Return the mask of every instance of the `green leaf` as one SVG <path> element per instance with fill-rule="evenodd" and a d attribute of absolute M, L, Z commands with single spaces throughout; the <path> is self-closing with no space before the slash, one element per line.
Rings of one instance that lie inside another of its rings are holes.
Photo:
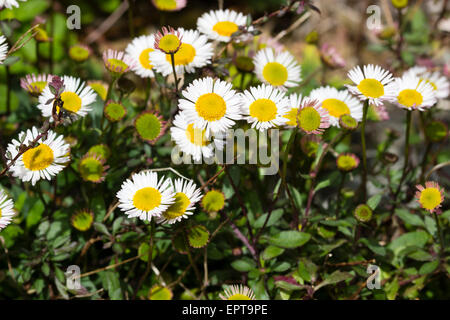
<path fill-rule="evenodd" d="M 256 266 L 255 262 L 254 261 L 247 258 L 243 258 L 243 259 L 233 261 L 231 264 L 232 267 L 236 270 L 242 272 L 247 272 L 255 268 Z"/>
<path fill-rule="evenodd" d="M 310 234 L 304 232 L 294 231 L 283 231 L 273 236 L 269 239 L 269 242 L 273 245 L 285 248 L 295 248 L 303 245 L 310 240 L 311 236 Z"/>
<path fill-rule="evenodd" d="M 424 263 L 419 270 L 419 274 L 422 275 L 429 274 L 435 271 L 439 264 L 439 260 L 437 258 L 436 260 Z"/>
<path fill-rule="evenodd" d="M 364 244 L 373 252 L 378 255 L 383 256 L 386 254 L 386 248 L 377 244 L 373 239 L 361 238 L 358 241 Z"/>
<path fill-rule="evenodd" d="M 345 280 L 353 278 L 353 277 L 354 276 L 347 272 L 344 272 L 337 270 L 331 274 L 330 275 L 325 277 L 325 280 L 324 280 L 318 285 L 314 288 L 314 292 L 325 286 L 338 283 Z"/>
<path fill-rule="evenodd" d="M 316 192 L 320 190 L 329 186 L 330 184 L 330 180 L 326 180 L 324 181 L 320 181 L 322 182 L 318 183 L 314 190 L 314 192 Z"/>
<path fill-rule="evenodd" d="M 95 230 L 97 230 L 99 232 L 109 236 L 111 235 L 108 230 L 106 226 L 103 224 L 98 222 L 94 222 L 94 226 Z"/>
<path fill-rule="evenodd" d="M 404 209 L 397 209 L 395 212 L 396 215 L 406 223 L 411 225 L 414 226 L 419 226 L 424 227 L 425 225 L 422 219 L 418 215 L 409 213 L 409 211 Z"/>
<path fill-rule="evenodd" d="M 423 231 L 417 231 L 413 232 L 405 233 L 391 242 L 388 246 L 389 249 L 393 251 L 394 255 L 398 255 L 401 251 L 408 247 L 416 247 L 421 248 L 425 245 L 428 240 L 429 236 L 427 232 Z"/>
<path fill-rule="evenodd" d="M 121 300 L 122 298 L 122 291 L 120 285 L 119 274 L 118 272 L 110 271 L 105 271 L 101 273 L 103 287 L 105 288 L 109 295 L 110 299 L 115 300 Z"/>
<path fill-rule="evenodd" d="M 29 228 L 33 226 L 39 222 L 42 218 L 42 215 L 45 210 L 45 207 L 41 200 L 37 200 L 34 204 L 33 206 L 28 213 L 27 217 L 26 218 L 26 227 Z"/>
<path fill-rule="evenodd" d="M 268 260 L 278 256 L 282 254 L 285 250 L 285 249 L 274 246 L 268 245 L 270 246 L 266 247 L 262 254 L 262 258 L 265 260 Z"/>
<path fill-rule="evenodd" d="M 367 204 L 372 210 L 375 210 L 379 204 L 381 200 L 382 196 L 382 194 L 378 194 L 373 196 L 368 199 Z"/>
<path fill-rule="evenodd" d="M 432 255 L 429 253 L 423 250 L 419 249 L 409 254 L 408 257 L 415 260 L 420 261 L 428 261 L 432 260 Z"/>
<path fill-rule="evenodd" d="M 284 212 L 284 210 L 282 209 L 275 209 L 277 210 L 273 210 L 266 225 L 266 227 L 269 227 L 275 224 L 282 216 Z M 253 223 L 255 224 L 251 225 L 255 228 L 262 228 L 267 217 L 268 213 L 266 213 L 262 215 Z"/>
<path fill-rule="evenodd" d="M 437 227 L 435 219 L 434 219 L 429 216 L 425 216 L 425 226 L 428 232 L 433 236 L 435 236 L 437 231 Z"/>
<path fill-rule="evenodd" d="M 388 283 L 385 285 L 385 289 L 386 295 L 388 300 L 395 300 L 398 291 L 400 286 L 399 285 L 397 276 L 393 281 Z"/>

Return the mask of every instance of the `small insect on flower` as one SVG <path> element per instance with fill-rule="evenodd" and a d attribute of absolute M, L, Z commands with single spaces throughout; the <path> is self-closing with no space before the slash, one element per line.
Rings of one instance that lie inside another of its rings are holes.
<path fill-rule="evenodd" d="M 432 85 L 426 82 L 415 76 L 405 74 L 403 77 L 395 79 L 392 85 L 395 89 L 395 104 L 401 108 L 412 110 L 417 110 L 424 111 L 429 108 L 433 106 L 436 102 L 435 94 Z"/>
<path fill-rule="evenodd" d="M 253 59 L 255 66 L 255 73 L 259 80 L 264 83 L 269 84 L 280 89 L 285 90 L 288 88 L 297 86 L 301 80 L 301 67 L 292 55 L 286 51 L 277 54 L 272 48 L 266 48 L 257 52 L 257 53 Z"/>
<path fill-rule="evenodd" d="M 0 65 L 4 63 L 2 62 L 6 59 L 8 51 L 8 46 L 6 37 L 2 36 L 0 36 Z M 1 6 L 1 1 L 0 3 L 0 8 Z"/>
<path fill-rule="evenodd" d="M 125 51 L 128 56 L 132 58 L 134 63 L 133 72 L 142 78 L 153 78 L 155 75 L 153 70 L 153 66 L 154 67 L 150 58 L 150 53 L 155 50 L 155 39 L 154 35 L 144 35 L 133 39 L 133 40 L 127 47 Z"/>
<path fill-rule="evenodd" d="M 278 126 L 284 125 L 289 120 L 285 117 L 289 110 L 289 100 L 285 95 L 285 93 L 269 85 L 263 84 L 257 87 L 252 87 L 241 95 L 241 111 L 246 118 L 247 122 L 251 124 L 253 128 L 262 131 Z"/>
<path fill-rule="evenodd" d="M 180 178 L 175 180 L 173 188 L 175 193 L 175 201 L 167 210 L 162 213 L 161 218 L 158 218 L 158 223 L 166 223 L 173 224 L 182 220 L 188 218 L 188 216 L 193 214 L 193 210 L 195 210 L 195 205 L 202 197 L 201 191 L 196 185 L 193 181 L 188 181 L 184 179 Z"/>
<path fill-rule="evenodd" d="M 70 47 L 69 52 L 69 57 L 73 60 L 77 62 L 82 62 L 87 61 L 91 54 L 92 54 L 92 50 L 87 45 L 81 44 L 77 44 Z"/>
<path fill-rule="evenodd" d="M 289 120 L 285 123 L 286 126 L 291 127 L 296 127 L 298 123 L 297 124 L 297 119 L 298 111 L 301 105 L 303 98 L 304 97 L 300 94 L 294 94 L 296 93 L 292 94 L 288 97 L 289 101 L 289 110 L 284 116 L 284 117 Z"/>
<path fill-rule="evenodd" d="M 253 291 L 249 288 L 245 286 L 241 285 L 232 285 L 225 289 L 223 293 L 219 295 L 222 300 L 255 300 L 255 295 Z"/>
<path fill-rule="evenodd" d="M 164 11 L 171 11 L 169 12 L 175 11 L 179 11 L 185 7 L 187 2 L 187 0 L 152 0 L 153 5 L 159 10 Z"/>
<path fill-rule="evenodd" d="M 10 224 L 12 219 L 15 214 L 13 201 L 9 199 L 5 192 L 0 188 L 0 231 Z"/>
<path fill-rule="evenodd" d="M 180 99 L 178 103 L 179 108 L 185 112 L 186 119 L 189 123 L 193 123 L 195 128 L 206 129 L 206 134 L 208 138 L 211 133 L 216 134 L 224 131 L 230 128 L 235 124 L 235 120 L 241 120 L 240 102 L 240 98 L 236 91 L 232 89 L 232 84 L 221 80 L 214 80 L 209 77 L 194 80 L 182 93 L 184 99 Z"/>
<path fill-rule="evenodd" d="M 138 134 L 141 139 L 151 144 L 155 144 L 159 139 L 165 132 L 167 127 L 166 122 L 158 112 L 145 111 L 136 117 L 135 122 L 135 127 Z"/>
<path fill-rule="evenodd" d="M 103 53 L 103 58 L 104 64 L 107 69 L 114 74 L 119 75 L 123 74 L 127 72 L 134 67 L 133 60 L 130 56 L 126 55 L 124 52 L 109 49 Z"/>
<path fill-rule="evenodd" d="M 392 101 L 395 95 L 395 91 L 393 87 L 389 85 L 393 80 L 392 74 L 388 71 L 383 69 L 379 66 L 369 65 L 364 65 L 362 70 L 360 66 L 357 66 L 348 72 L 348 76 L 357 86 L 346 85 L 350 92 L 358 97 L 362 101 L 369 99 L 369 103 L 378 106 L 383 105 L 384 101 Z"/>
<path fill-rule="evenodd" d="M 106 100 L 107 96 L 107 93 L 109 86 L 107 83 L 99 80 L 91 80 L 87 82 L 87 85 L 93 89 L 103 101 Z"/>
<path fill-rule="evenodd" d="M 308 97 L 304 98 L 300 107 L 297 117 L 297 124 L 299 128 L 308 134 L 322 134 L 326 128 L 330 127 L 329 119 L 329 115 L 327 110 L 322 108 L 321 103 L 317 100 Z"/>
<path fill-rule="evenodd" d="M 37 75 L 31 74 L 33 75 L 26 75 L 25 78 L 21 78 L 20 81 L 21 87 L 25 90 L 31 95 L 37 97 L 41 94 L 47 85 L 51 80 L 52 79 L 52 75 L 42 74 L 35 76 Z"/>
<path fill-rule="evenodd" d="M 201 203 L 202 208 L 207 212 L 211 213 L 212 212 L 217 212 L 223 209 L 225 205 L 225 195 L 221 191 L 214 189 L 213 189 L 209 191 L 203 196 Z"/>
<path fill-rule="evenodd" d="M 80 81 L 81 79 L 69 76 L 64 76 L 63 80 L 65 88 L 61 95 L 61 99 L 63 102 L 63 109 L 80 117 L 84 117 L 92 110 L 91 105 L 96 101 L 96 94 L 91 87 L 85 85 L 85 83 Z M 53 104 L 48 102 L 54 100 L 54 96 L 49 85 L 47 85 L 39 97 L 39 103 L 37 107 L 40 109 L 44 117 L 50 117 L 50 121 L 53 121 L 52 115 L 53 109 Z M 61 110 L 57 107 L 56 113 L 59 114 Z"/>
<path fill-rule="evenodd" d="M 121 104 L 113 101 L 109 100 L 106 105 L 104 109 L 104 114 L 107 119 L 111 122 L 117 122 L 121 120 L 126 116 L 127 112 L 126 108 Z"/>
<path fill-rule="evenodd" d="M 121 189 L 117 194 L 117 198 L 119 199 L 119 208 L 130 218 L 137 217 L 142 220 L 146 220 L 150 221 L 154 217 L 161 217 L 161 214 L 167 210 L 175 201 L 175 194 L 170 179 L 165 179 L 164 177 L 158 178 L 157 172 L 153 172 L 143 172 L 132 175 L 131 179 L 128 179 L 122 184 Z"/>
<path fill-rule="evenodd" d="M 78 170 L 83 180 L 86 181 L 95 183 L 99 183 L 104 182 L 106 174 L 106 170 L 110 167 L 105 165 L 105 161 L 99 154 L 89 152 L 83 156 L 78 165 Z"/>
<path fill-rule="evenodd" d="M 352 171 L 358 167 L 360 161 L 358 157 L 354 154 L 350 153 L 346 153 L 338 156 L 336 163 L 339 170 L 346 172 Z"/>
<path fill-rule="evenodd" d="M 49 130 L 46 137 L 42 137 L 37 140 L 37 146 L 29 146 L 40 134 L 37 128 L 33 128 L 19 134 L 18 140 L 14 140 L 8 145 L 7 150 L 11 155 L 13 160 L 17 156 L 21 147 L 26 146 L 31 147 L 22 154 L 9 169 L 12 173 L 14 177 L 18 177 L 25 182 L 31 181 L 33 186 L 38 180 L 43 179 L 51 180 L 53 176 L 55 176 L 66 167 L 70 159 L 69 153 L 70 147 L 64 140 L 62 135 L 57 136 L 53 131 Z"/>
<path fill-rule="evenodd" d="M 431 213 L 435 212 L 439 214 L 441 205 L 444 200 L 444 196 L 445 192 L 443 188 L 441 188 L 437 182 L 427 181 L 424 188 L 422 185 L 416 185 L 417 191 L 415 196 L 418 202 L 421 206 L 423 208 Z"/>
<path fill-rule="evenodd" d="M 72 215 L 71 220 L 71 225 L 76 229 L 80 231 L 84 232 L 90 229 L 93 223 L 94 217 L 94 216 L 93 212 L 87 209 L 83 209 L 76 212 Z"/>
<path fill-rule="evenodd" d="M 195 30 L 186 30 L 182 28 L 179 28 L 168 33 L 158 40 L 158 34 L 155 38 L 155 48 L 159 48 L 161 50 L 156 50 L 150 53 L 150 58 L 152 61 L 156 70 L 166 76 L 173 72 L 172 61 L 171 55 L 173 54 L 175 69 L 177 74 L 183 74 L 184 72 L 191 73 L 195 72 L 195 69 L 203 67 L 210 63 L 213 55 L 213 48 L 206 37 Z"/>
<path fill-rule="evenodd" d="M 222 151 L 225 141 L 217 136 L 208 138 L 206 135 L 206 129 L 195 128 L 193 123 L 187 121 L 185 112 L 181 112 L 175 116 L 172 127 L 170 128 L 171 138 L 173 140 L 183 153 L 191 155 L 194 161 L 201 161 L 202 156 L 206 159 L 213 157 L 215 148 Z"/>
<path fill-rule="evenodd" d="M 12 9 L 12 7 L 19 7 L 19 2 L 17 1 L 28 1 L 26 0 L 0 0 L 0 8 L 1 10 L 4 6 L 5 7 L 9 9 Z"/>
<path fill-rule="evenodd" d="M 430 72 L 424 67 L 414 67 L 407 70 L 405 74 L 413 75 L 420 78 L 423 81 L 429 84 L 433 87 L 435 95 L 437 99 L 445 99 L 449 96 L 450 90 L 450 83 L 447 78 L 447 77 L 442 75 L 439 71 Z"/>
<path fill-rule="evenodd" d="M 349 115 L 357 121 L 360 122 L 362 118 L 363 114 L 363 106 L 360 101 L 351 95 L 347 90 L 343 90 L 339 91 L 335 88 L 328 86 L 315 89 L 310 93 L 310 98 L 315 99 L 322 103 L 322 108 L 326 109 L 329 113 L 330 125 L 334 126 L 339 127 L 339 120 L 342 115 Z"/>

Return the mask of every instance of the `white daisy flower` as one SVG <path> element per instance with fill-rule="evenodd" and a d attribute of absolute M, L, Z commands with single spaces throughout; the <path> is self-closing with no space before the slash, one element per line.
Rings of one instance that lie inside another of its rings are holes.
<path fill-rule="evenodd" d="M 174 60 L 176 72 L 178 74 L 182 74 L 185 72 L 192 73 L 196 70 L 194 69 L 203 67 L 210 63 L 213 53 L 213 48 L 206 37 L 195 30 L 187 30 L 180 28 L 175 31 L 178 33 L 181 40 L 181 45 L 174 55 Z M 156 70 L 166 76 L 173 73 L 171 58 L 171 54 L 167 54 L 159 50 L 156 50 L 150 53 L 150 58 Z"/>
<path fill-rule="evenodd" d="M 180 109 L 185 111 L 186 119 L 188 123 L 193 123 L 196 128 L 206 129 L 206 134 L 208 138 L 211 133 L 215 134 L 226 130 L 232 127 L 236 122 L 232 120 L 241 120 L 240 105 L 240 99 L 235 90 L 232 90 L 232 84 L 221 80 L 214 80 L 210 77 L 206 77 L 194 80 L 182 93 L 184 99 L 180 99 L 178 105 Z"/>
<path fill-rule="evenodd" d="M 360 122 L 363 116 L 363 106 L 360 101 L 351 95 L 347 90 L 343 90 L 339 91 L 333 87 L 327 86 L 325 87 L 321 87 L 314 90 L 309 94 L 310 98 L 315 99 L 322 103 L 322 108 L 328 110 L 329 115 L 329 119 L 330 125 L 334 126 L 339 127 L 339 120 L 342 115 L 349 115 L 357 121 Z"/>
<path fill-rule="evenodd" d="M 175 201 L 174 194 L 170 179 L 164 179 L 164 176 L 159 179 L 157 173 L 149 171 L 151 172 L 143 172 L 135 174 L 129 179 L 122 183 L 121 190 L 117 193 L 117 197 L 119 200 L 119 208 L 130 218 L 137 217 L 142 220 L 146 220 L 151 221 L 152 217 L 160 217 L 162 213 L 168 209 L 171 204 Z"/>
<path fill-rule="evenodd" d="M 435 92 L 433 87 L 430 83 L 426 82 L 415 76 L 407 72 L 403 77 L 395 79 L 392 85 L 395 89 L 395 99 L 394 101 L 399 107 L 411 110 L 417 109 L 423 111 L 424 109 L 432 107 L 436 102 Z"/>
<path fill-rule="evenodd" d="M 153 65 L 150 59 L 150 53 L 156 49 L 154 47 L 155 39 L 154 35 L 145 35 L 133 39 L 133 40 L 127 47 L 125 51 L 128 56 L 134 61 L 133 68 L 132 70 L 139 76 L 143 78 L 154 78 Z"/>
<path fill-rule="evenodd" d="M 24 2 L 28 0 L 0 0 L 0 9 L 4 7 L 9 8 L 7 9 L 12 9 L 12 7 L 19 7 L 19 5 L 18 1 L 22 1 Z"/>
<path fill-rule="evenodd" d="M 226 288 L 222 294 L 219 294 L 219 297 L 223 300 L 255 300 L 255 295 L 252 289 L 243 285 L 232 285 L 227 288 L 227 290 Z"/>
<path fill-rule="evenodd" d="M 446 99 L 450 92 L 450 84 L 446 77 L 439 72 L 438 71 L 430 72 L 424 67 L 416 67 L 418 66 L 408 69 L 405 74 L 413 75 L 428 83 L 433 87 L 435 94 L 436 98 L 441 99 Z"/>
<path fill-rule="evenodd" d="M 283 90 L 287 88 L 297 86 L 301 80 L 301 67 L 296 60 L 290 53 L 286 51 L 278 53 L 272 48 L 266 48 L 257 52 L 253 59 L 253 62 L 255 66 L 255 73 L 260 81 Z"/>
<path fill-rule="evenodd" d="M 207 137 L 205 129 L 195 128 L 193 123 L 187 121 L 185 112 L 181 112 L 175 116 L 173 123 L 174 126 L 170 129 L 172 139 L 179 147 L 183 153 L 191 155 L 195 161 L 199 161 L 202 157 L 207 158 L 213 157 L 215 148 L 222 151 L 224 144 L 224 140 L 220 139 L 217 137 Z"/>
<path fill-rule="evenodd" d="M 47 85 L 52 79 L 52 75 L 44 74 L 40 74 L 36 76 L 35 74 L 29 74 L 25 77 L 20 79 L 21 87 L 25 90 L 30 94 L 34 96 L 39 96 L 43 91 Z"/>
<path fill-rule="evenodd" d="M 271 86 L 263 84 L 257 87 L 252 87 L 241 95 L 241 109 L 244 116 L 245 116 L 248 123 L 252 124 L 252 128 L 256 128 L 258 130 L 263 131 L 273 127 L 284 125 L 289 120 L 284 116 L 290 111 L 289 100 L 285 95 L 285 93 Z"/>
<path fill-rule="evenodd" d="M 22 154 L 9 169 L 12 173 L 14 177 L 18 177 L 25 182 L 31 181 L 33 186 L 39 179 L 45 179 L 50 180 L 67 166 L 70 159 L 69 153 L 70 149 L 69 144 L 65 143 L 63 135 L 58 135 L 49 129 L 47 137 L 41 137 L 37 142 L 35 147 L 29 149 Z M 31 142 L 35 140 L 40 134 L 37 128 L 33 128 L 19 134 L 18 140 L 14 140 L 7 146 L 7 151 L 11 153 L 12 159 L 16 157 L 19 152 L 19 148 L 22 140 L 25 146 L 29 146 Z"/>
<path fill-rule="evenodd" d="M 4 63 L 2 62 L 6 59 L 8 51 L 8 46 L 6 37 L 2 36 L 0 36 L 0 65 Z M 0 4 L 1 2 L 1 0 L 0 0 Z"/>
<path fill-rule="evenodd" d="M 10 224 L 11 221 L 13 216 L 14 216 L 15 212 L 13 208 L 14 205 L 12 200 L 8 198 L 5 192 L 1 189 L 0 190 L 0 231 Z"/>
<path fill-rule="evenodd" d="M 346 85 L 350 92 L 358 97 L 361 101 L 369 100 L 369 104 L 379 106 L 383 105 L 383 102 L 392 100 L 395 93 L 392 87 L 387 85 L 393 81 L 393 75 L 388 71 L 383 69 L 379 66 L 369 65 L 364 65 L 362 71 L 359 65 L 348 72 L 348 76 L 357 86 Z"/>
<path fill-rule="evenodd" d="M 202 196 L 200 188 L 197 188 L 196 184 L 192 181 L 189 181 L 185 179 L 180 178 L 175 180 L 173 188 L 175 193 L 175 201 L 167 210 L 163 212 L 160 218 L 157 218 L 159 223 L 166 223 L 173 224 L 182 220 L 193 214 L 193 210 L 195 210 L 195 204 L 201 200 Z"/>
<path fill-rule="evenodd" d="M 64 103 L 63 108 L 83 118 L 91 109 L 90 105 L 96 100 L 96 94 L 90 86 L 86 86 L 79 78 L 68 76 L 64 76 L 63 79 L 65 88 L 63 93 L 61 94 L 61 98 Z M 51 92 L 49 86 L 47 85 L 39 97 L 39 104 L 37 107 L 41 110 L 43 117 L 50 117 L 50 121 L 54 121 L 51 117 L 52 115 L 53 103 L 45 104 L 50 100 L 54 98 L 54 96 Z"/>
<path fill-rule="evenodd" d="M 204 14 L 198 18 L 197 23 L 197 27 L 200 32 L 206 35 L 209 39 L 216 40 L 223 42 L 229 42 L 231 38 L 231 35 L 239 30 L 239 26 L 246 26 L 247 16 L 241 13 L 240 13 L 228 9 L 224 10 L 213 10 Z"/>

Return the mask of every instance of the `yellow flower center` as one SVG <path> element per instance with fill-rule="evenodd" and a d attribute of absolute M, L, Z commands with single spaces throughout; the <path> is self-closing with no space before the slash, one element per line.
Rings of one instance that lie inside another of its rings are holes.
<path fill-rule="evenodd" d="M 176 0 L 155 0 L 154 3 L 156 7 L 160 10 L 167 11 L 165 10 L 170 11 L 174 10 L 177 8 L 177 4 Z"/>
<path fill-rule="evenodd" d="M 422 206 L 426 209 L 428 210 L 432 210 L 436 208 L 441 202 L 441 195 L 440 191 L 436 188 L 432 187 L 422 190 L 419 201 Z"/>
<path fill-rule="evenodd" d="M 107 66 L 110 71 L 115 72 L 121 73 L 122 72 L 129 67 L 124 61 L 111 58 L 113 59 L 108 59 L 107 61 L 109 65 Z"/>
<path fill-rule="evenodd" d="M 146 187 L 141 189 L 136 192 L 133 198 L 133 205 L 138 209 L 144 211 L 150 211 L 157 207 L 161 204 L 161 193 L 156 189 L 152 187 Z"/>
<path fill-rule="evenodd" d="M 149 56 L 150 52 L 154 51 L 154 49 L 150 48 L 148 48 L 144 50 L 140 53 L 139 60 L 141 64 L 145 69 L 149 69 L 149 70 L 153 68 L 153 66 L 151 63 Z"/>
<path fill-rule="evenodd" d="M 47 84 L 47 82 L 45 81 L 37 81 L 32 83 L 29 85 L 33 88 L 37 88 L 39 93 L 41 93 L 44 89 Z"/>
<path fill-rule="evenodd" d="M 314 131 L 320 128 L 321 122 L 321 116 L 317 110 L 313 107 L 306 107 L 302 109 L 301 108 L 298 118 L 300 128 L 308 132 Z"/>
<path fill-rule="evenodd" d="M 207 93 L 199 97 L 195 105 L 196 110 L 198 114 L 202 118 L 207 121 L 216 121 L 222 119 L 226 112 L 226 103 L 222 97 L 214 93 Z"/>
<path fill-rule="evenodd" d="M 297 124 L 297 119 L 298 109 L 296 108 L 291 108 L 288 112 L 288 113 L 284 115 L 284 118 L 290 119 L 288 120 L 290 121 L 286 122 L 286 125 L 292 126 L 296 126 Z"/>
<path fill-rule="evenodd" d="M 263 75 L 264 79 L 272 85 L 275 86 L 280 86 L 284 84 L 288 78 L 288 72 L 286 67 L 281 64 L 277 62 L 269 62 L 271 63 L 267 63 L 263 70 Z"/>
<path fill-rule="evenodd" d="M 418 106 L 422 104 L 423 100 L 422 94 L 417 91 L 418 90 L 410 89 L 405 89 L 400 92 L 398 96 L 398 102 L 402 105 L 406 106 L 410 108 L 411 107 Z"/>
<path fill-rule="evenodd" d="M 249 108 L 250 114 L 251 117 L 255 118 L 261 122 L 265 122 L 273 120 L 276 118 L 277 111 L 277 107 L 275 103 L 271 100 L 263 98 L 264 99 L 258 99 L 253 102 L 250 106 Z"/>
<path fill-rule="evenodd" d="M 64 103 L 63 108 L 74 113 L 76 113 L 80 110 L 82 105 L 82 101 L 81 99 L 76 93 L 67 91 L 69 92 L 64 92 L 61 94 L 61 98 Z"/>
<path fill-rule="evenodd" d="M 350 110 L 347 105 L 342 101 L 337 99 L 331 98 L 323 101 L 322 106 L 327 110 L 328 110 L 330 115 L 334 117 L 339 118 L 343 115 L 348 114 L 350 114 Z"/>
<path fill-rule="evenodd" d="M 352 169 L 356 167 L 356 161 L 353 157 L 345 155 L 341 155 L 343 156 L 339 156 L 337 160 L 337 164 L 340 170 L 341 169 L 347 171 Z"/>
<path fill-rule="evenodd" d="M 371 98 L 378 98 L 384 95 L 384 88 L 383 84 L 379 81 L 375 79 L 372 79 L 368 78 L 370 79 L 365 79 L 361 81 L 357 87 L 360 92 L 365 96 Z"/>
<path fill-rule="evenodd" d="M 209 143 L 206 138 L 205 129 L 198 128 L 194 128 L 194 124 L 189 124 L 186 130 L 186 135 L 189 141 L 193 144 L 199 146 L 205 146 L 209 144 Z"/>
<path fill-rule="evenodd" d="M 98 160 L 94 158 L 86 158 L 81 161 L 80 168 L 80 173 L 84 180 L 95 182 L 99 181 L 102 177 L 103 173 L 103 168 L 104 170 L 102 163 Z"/>
<path fill-rule="evenodd" d="M 47 168 L 53 163 L 54 159 L 54 155 L 53 151 L 50 147 L 45 144 L 41 144 L 34 148 L 28 150 L 23 154 L 23 158 L 24 166 L 28 169 L 34 171 L 42 170 Z"/>
<path fill-rule="evenodd" d="M 2 211 L 0 207 L 0 219 L 2 216 Z"/>
<path fill-rule="evenodd" d="M 235 294 L 229 297 L 228 300 L 251 300 L 248 296 L 241 294 L 237 293 L 239 294 Z"/>
<path fill-rule="evenodd" d="M 193 61 L 195 57 L 196 53 L 196 52 L 195 48 L 191 45 L 186 43 L 182 43 L 180 48 L 179 49 L 174 55 L 174 61 L 176 66 L 181 65 L 187 65 Z M 171 63 L 171 56 L 172 55 L 168 54 L 166 56 L 166 60 Z"/>
<path fill-rule="evenodd" d="M 172 52 L 176 50 L 180 45 L 180 40 L 176 35 L 172 34 L 167 34 L 161 38 L 159 42 L 159 46 L 163 51 L 168 52 Z"/>
<path fill-rule="evenodd" d="M 221 22 L 217 22 L 213 27 L 213 30 L 219 34 L 220 36 L 224 36 L 229 37 L 238 30 L 238 26 L 236 23 L 228 21 L 219 21 Z"/>
<path fill-rule="evenodd" d="M 190 201 L 188 197 L 184 193 L 180 192 L 179 192 L 175 194 L 175 202 L 163 213 L 163 217 L 167 219 L 167 220 L 171 220 L 181 216 L 185 213 L 187 208 L 191 202 Z"/>

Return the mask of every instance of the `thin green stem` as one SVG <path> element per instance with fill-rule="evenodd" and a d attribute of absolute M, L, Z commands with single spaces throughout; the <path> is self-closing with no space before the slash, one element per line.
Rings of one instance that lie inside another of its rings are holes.
<path fill-rule="evenodd" d="M 335 214 L 337 218 L 339 216 L 339 212 L 341 207 L 341 194 L 343 187 L 345 183 L 346 177 L 346 172 L 342 172 L 342 175 L 340 183 L 338 189 L 337 193 L 336 206 L 336 210 Z"/>
<path fill-rule="evenodd" d="M 174 53 L 170 53 L 171 59 L 172 69 L 174 77 L 175 83 L 175 90 L 178 95 L 178 80 L 176 72 L 175 63 Z"/>
<path fill-rule="evenodd" d="M 144 108 L 145 110 L 148 106 L 150 99 L 151 93 L 151 89 L 152 81 L 150 77 L 148 78 L 147 79 L 147 86 L 146 90 L 145 103 Z"/>
<path fill-rule="evenodd" d="M 364 102 L 363 113 L 363 117 L 361 127 L 361 133 L 362 155 L 363 162 L 362 179 L 362 189 L 363 201 L 365 202 L 367 199 L 367 166 L 366 147 L 365 130 L 366 126 L 367 116 L 369 105 L 369 101 L 368 99 Z"/>
<path fill-rule="evenodd" d="M 117 79 L 117 76 L 113 75 L 112 76 L 111 81 L 109 85 L 103 109 L 107 106 L 106 105 L 108 102 L 112 93 L 113 87 Z M 103 111 L 100 126 L 100 130 L 103 130 L 104 120 L 105 116 Z"/>
<path fill-rule="evenodd" d="M 440 256 L 442 260 L 444 257 L 444 252 L 445 248 L 444 243 L 444 239 L 440 224 L 438 216 L 436 212 L 434 212 L 434 216 L 436 223 L 437 227 L 437 231 L 439 235 L 440 243 Z"/>
<path fill-rule="evenodd" d="M 150 232 L 149 249 L 148 254 L 147 265 L 146 269 L 144 273 L 140 279 L 135 291 L 134 295 L 134 299 L 135 298 L 137 294 L 143 283 L 148 276 L 150 272 L 152 263 L 152 259 L 154 246 L 154 238 L 156 230 L 156 226 L 155 221 L 153 218 L 150 224 Z M 151 293 L 151 291 L 149 291 L 149 296 Z M 150 295 L 149 298 L 150 300 Z"/>

